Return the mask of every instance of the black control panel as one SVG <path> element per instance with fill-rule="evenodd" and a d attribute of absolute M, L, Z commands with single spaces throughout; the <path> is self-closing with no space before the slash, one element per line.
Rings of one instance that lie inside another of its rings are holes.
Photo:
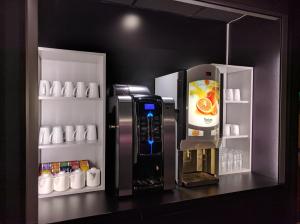
<path fill-rule="evenodd" d="M 134 173 L 134 179 L 133 184 L 134 190 L 150 190 L 161 189 L 163 186 L 163 169 L 162 171 L 163 164 L 162 141 L 162 101 L 160 97 L 154 96 L 147 96 L 143 97 L 136 97 L 134 101 L 135 101 L 135 109 L 136 117 L 135 115 L 136 134 L 135 145 L 136 143 L 135 156 L 134 161 L 135 161 L 133 173 Z"/>
<path fill-rule="evenodd" d="M 162 144 L 161 131 L 161 119 L 162 121 L 161 112 L 161 105 L 160 101 L 152 100 L 148 100 L 146 101 L 142 101 L 137 103 L 137 130 L 139 149 L 138 153 L 142 155 L 150 155 L 154 154 L 161 153 Z"/>

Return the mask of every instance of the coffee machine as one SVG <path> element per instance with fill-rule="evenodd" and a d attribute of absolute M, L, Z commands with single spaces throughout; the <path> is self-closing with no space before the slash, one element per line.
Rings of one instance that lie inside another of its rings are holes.
<path fill-rule="evenodd" d="M 143 86 L 123 85 L 113 85 L 109 100 L 109 117 L 108 144 L 107 163 L 107 189 L 119 196 L 125 196 L 152 191 L 159 191 L 173 189 L 175 186 L 175 106 L 173 98 L 164 98 L 155 95 L 151 95 L 149 89 Z"/>
<path fill-rule="evenodd" d="M 222 111 L 223 75 L 215 65 L 209 64 L 195 66 L 189 69 L 162 76 L 155 79 L 155 94 L 167 97 L 171 97 L 175 99 L 175 106 L 178 113 L 176 127 L 177 144 L 176 163 L 177 170 L 176 177 L 178 184 L 188 187 L 218 183 L 218 161 L 219 157 L 218 153 L 222 137 Z"/>

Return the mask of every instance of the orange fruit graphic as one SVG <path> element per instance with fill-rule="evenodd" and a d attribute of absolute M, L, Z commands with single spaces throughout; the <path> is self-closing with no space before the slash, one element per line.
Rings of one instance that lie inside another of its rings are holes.
<path fill-rule="evenodd" d="M 196 105 L 196 106 L 199 111 L 200 112 L 204 114 L 209 114 L 211 112 L 212 108 L 212 101 L 211 103 L 210 99 L 206 98 L 203 98 L 199 99 Z"/>

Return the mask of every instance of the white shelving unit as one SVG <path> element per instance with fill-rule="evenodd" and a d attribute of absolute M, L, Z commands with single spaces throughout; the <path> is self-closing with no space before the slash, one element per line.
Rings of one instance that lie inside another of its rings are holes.
<path fill-rule="evenodd" d="M 75 87 L 77 81 L 84 81 L 87 86 L 89 82 L 98 82 L 100 89 L 100 98 L 93 98 L 57 97 L 39 96 L 39 118 L 40 126 L 70 125 L 74 126 L 80 124 L 86 125 L 89 124 L 97 124 L 98 141 L 94 142 L 70 143 L 43 145 L 39 145 L 39 163 L 58 162 L 80 160 L 89 160 L 91 165 L 101 169 L 101 184 L 97 187 L 88 187 L 78 190 L 69 189 L 63 192 L 55 192 L 45 195 L 39 195 L 39 198 L 51 197 L 72 194 L 103 190 L 105 189 L 105 141 L 106 101 L 105 103 L 106 95 L 106 55 L 102 53 L 85 52 L 57 49 L 45 48 L 39 47 L 39 80 L 48 80 L 51 82 L 57 80 L 62 82 L 62 84 L 66 81 L 72 81 Z"/>
<path fill-rule="evenodd" d="M 39 100 L 53 100 L 51 101 L 56 100 L 71 101 L 100 101 L 103 99 L 99 98 L 84 98 L 68 97 L 55 97 L 39 96 Z"/>
<path fill-rule="evenodd" d="M 246 100 L 243 101 L 225 101 L 226 104 L 247 104 L 250 102 Z"/>
<path fill-rule="evenodd" d="M 247 138 L 250 136 L 246 135 L 239 135 L 237 136 L 223 136 L 223 139 L 236 139 Z"/>
<path fill-rule="evenodd" d="M 87 186 L 81 189 L 69 189 L 63 192 L 61 192 L 53 191 L 53 192 L 49 194 L 39 195 L 39 198 L 46 198 L 60 196 L 74 194 L 90 192 L 103 190 L 101 186 L 95 187 L 87 187 Z"/>
<path fill-rule="evenodd" d="M 226 65 L 214 64 L 219 68 L 220 72 L 224 74 L 224 89 L 240 89 L 241 95 L 241 101 L 226 101 L 224 95 L 223 100 L 223 128 L 225 124 L 238 124 L 240 129 L 240 136 L 223 136 L 223 140 L 222 145 L 220 149 L 220 156 L 226 147 L 228 149 L 233 149 L 242 151 L 243 156 L 243 160 L 242 169 L 234 171 L 229 172 L 220 170 L 218 175 L 223 175 L 236 173 L 247 172 L 251 172 L 252 143 L 252 114 L 253 92 L 253 67 Z M 219 164 L 220 169 L 222 164 Z"/>
<path fill-rule="evenodd" d="M 61 144 L 51 144 L 43 145 L 39 145 L 39 149 L 43 149 L 60 148 L 68 148 L 79 147 L 83 147 L 89 145 L 100 145 L 100 142 L 99 141 L 96 141 L 92 142 L 69 142 Z"/>

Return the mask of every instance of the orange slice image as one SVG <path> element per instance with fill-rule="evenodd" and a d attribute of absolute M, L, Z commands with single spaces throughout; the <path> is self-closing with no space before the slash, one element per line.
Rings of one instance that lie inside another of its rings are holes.
<path fill-rule="evenodd" d="M 212 106 L 213 106 L 211 101 L 209 100 L 211 99 L 206 98 L 202 98 L 200 99 L 199 99 L 196 105 L 197 108 L 199 112 L 205 114 L 209 114 L 211 112 L 212 108 Z"/>

